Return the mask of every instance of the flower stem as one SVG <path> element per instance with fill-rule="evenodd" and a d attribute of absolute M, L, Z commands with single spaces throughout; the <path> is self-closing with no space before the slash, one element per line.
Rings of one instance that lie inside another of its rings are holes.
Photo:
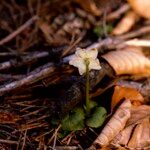
<path fill-rule="evenodd" d="M 85 61 L 86 67 L 86 113 L 89 114 L 90 108 L 90 104 L 89 91 L 90 86 L 89 83 L 89 61 L 87 60 Z"/>

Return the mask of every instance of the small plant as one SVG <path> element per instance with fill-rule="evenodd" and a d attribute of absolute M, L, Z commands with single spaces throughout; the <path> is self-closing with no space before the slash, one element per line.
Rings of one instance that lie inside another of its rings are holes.
<path fill-rule="evenodd" d="M 61 123 L 62 123 L 62 129 L 64 130 L 71 131 L 82 130 L 87 124 L 87 126 L 96 128 L 102 125 L 106 117 L 106 112 L 105 108 L 98 106 L 99 105 L 95 102 L 90 100 L 89 91 L 90 87 L 89 78 L 89 71 L 93 69 L 96 70 L 100 70 L 101 68 L 99 60 L 97 59 L 98 51 L 95 49 L 87 51 L 87 50 L 79 48 L 78 47 L 75 54 L 72 58 L 69 63 L 69 64 L 74 66 L 78 68 L 80 76 L 81 75 L 85 75 L 86 80 L 85 89 L 85 95 L 86 99 L 85 104 L 83 107 L 77 107 L 73 110 L 66 116 L 63 119 Z"/>

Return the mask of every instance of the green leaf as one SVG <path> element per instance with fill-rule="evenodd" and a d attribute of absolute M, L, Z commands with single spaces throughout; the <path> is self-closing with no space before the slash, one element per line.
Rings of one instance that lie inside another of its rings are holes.
<path fill-rule="evenodd" d="M 62 120 L 62 129 L 68 131 L 73 131 L 82 130 L 84 127 L 84 122 L 85 114 L 83 108 L 78 107 L 76 108 L 70 113 Z"/>
<path fill-rule="evenodd" d="M 94 100 L 93 102 L 91 99 L 89 103 L 90 109 L 92 109 L 97 106 L 97 104 Z"/>
<path fill-rule="evenodd" d="M 93 30 L 94 33 L 99 37 L 103 35 L 104 35 L 104 28 L 101 26 L 95 26 L 95 28 Z M 105 29 L 107 33 L 110 33 L 112 31 L 113 27 L 111 24 L 108 24 L 105 28 L 107 29 Z"/>
<path fill-rule="evenodd" d="M 91 117 L 86 120 L 86 124 L 90 127 L 96 128 L 100 127 L 103 123 L 106 117 L 106 115 L 107 113 L 105 108 L 103 107 L 96 107 L 94 112 L 91 116 Z"/>
<path fill-rule="evenodd" d="M 95 101 L 91 101 L 90 99 L 89 104 L 89 108 L 90 110 L 97 106 L 97 103 Z M 84 106 L 85 111 L 87 109 L 85 105 Z"/>

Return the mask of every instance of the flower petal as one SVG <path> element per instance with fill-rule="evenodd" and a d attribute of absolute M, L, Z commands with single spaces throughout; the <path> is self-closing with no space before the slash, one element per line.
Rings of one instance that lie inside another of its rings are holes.
<path fill-rule="evenodd" d="M 99 60 L 97 58 L 96 60 L 90 59 L 89 70 L 93 69 L 96 70 L 100 70 L 101 68 Z"/>
<path fill-rule="evenodd" d="M 86 71 L 86 67 L 84 63 L 84 60 L 81 58 L 75 56 L 72 60 L 69 61 L 69 64 L 74 66 L 78 68 L 79 72 L 80 75 L 84 74 Z"/>
<path fill-rule="evenodd" d="M 87 58 L 86 52 L 85 49 L 77 48 L 75 54 L 76 56 L 82 58 L 83 59 Z"/>
<path fill-rule="evenodd" d="M 89 58 L 96 59 L 98 54 L 98 53 L 97 49 L 91 49 L 93 50 L 86 51 L 88 59 Z"/>

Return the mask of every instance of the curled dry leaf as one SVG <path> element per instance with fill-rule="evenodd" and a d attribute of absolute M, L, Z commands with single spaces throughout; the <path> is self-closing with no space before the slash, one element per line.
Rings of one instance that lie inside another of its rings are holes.
<path fill-rule="evenodd" d="M 143 102 L 144 104 L 144 99 L 143 97 L 136 89 L 128 87 L 119 86 L 115 86 L 114 91 L 112 98 L 111 104 L 111 108 L 113 111 L 113 109 L 121 100 L 126 99 L 131 99 L 129 100 L 133 103 L 132 104 L 137 106 L 142 104 Z"/>
<path fill-rule="evenodd" d="M 125 100 L 120 106 L 110 120 L 106 125 L 100 134 L 94 142 L 93 146 L 94 145 L 98 145 L 103 146 L 108 145 L 111 140 L 123 129 L 127 121 L 130 117 L 131 104 L 130 100 Z"/>
<path fill-rule="evenodd" d="M 113 145 L 117 147 L 118 147 L 121 145 L 126 147 L 129 149 L 136 149 L 141 150 L 146 149 L 150 149 L 150 127 L 150 106 L 144 105 L 137 107 L 133 107 L 131 110 L 131 117 L 128 121 L 126 125 L 125 129 L 116 136 L 111 143 Z"/>
<path fill-rule="evenodd" d="M 148 18 L 146 19 L 150 19 L 150 0 L 128 0 L 129 3 L 136 13 L 143 17 Z"/>
<path fill-rule="evenodd" d="M 113 30 L 112 33 L 112 34 L 116 35 L 120 35 L 129 31 L 134 25 L 137 21 L 139 17 L 138 16 L 135 12 L 131 11 L 129 11 L 122 19 Z"/>
<path fill-rule="evenodd" d="M 141 51 L 137 51 L 136 48 L 130 48 L 130 47 L 123 50 L 113 51 L 106 54 L 102 56 L 112 67 L 115 71 L 117 76 L 118 75 L 126 74 L 139 75 L 144 75 L 149 76 L 150 74 L 150 59 L 149 59 L 145 56 L 144 55 Z"/>
<path fill-rule="evenodd" d="M 80 5 L 81 5 L 82 8 L 87 11 L 93 14 L 94 15 L 99 16 L 97 15 L 101 15 L 101 10 L 96 7 L 96 5 L 93 0 L 85 0 L 87 1 L 79 0 L 74 0 Z"/>
<path fill-rule="evenodd" d="M 148 117 L 150 117 L 150 106 L 146 105 L 142 105 L 138 107 L 133 107 L 131 111 L 131 118 L 128 120 L 127 125 L 128 126 L 134 124 L 135 124 L 142 121 L 144 119 Z"/>

